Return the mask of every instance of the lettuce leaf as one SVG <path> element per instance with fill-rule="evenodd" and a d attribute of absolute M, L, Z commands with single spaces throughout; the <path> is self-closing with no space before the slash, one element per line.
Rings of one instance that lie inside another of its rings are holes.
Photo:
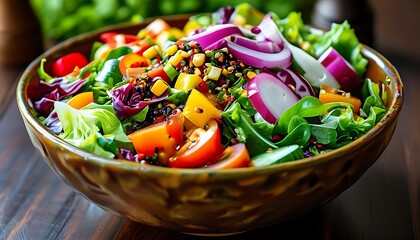
<path fill-rule="evenodd" d="M 59 136 L 61 138 L 65 141 L 81 149 L 103 157 L 112 158 L 119 154 L 118 148 L 133 149 L 132 144 L 125 133 L 123 128 L 120 122 L 114 113 L 104 108 L 81 109 L 77 110 L 62 102 L 55 102 L 54 104 L 55 110 L 62 125 L 63 131 Z"/>
<path fill-rule="evenodd" d="M 312 31 L 304 24 L 301 13 L 291 12 L 285 19 L 274 18 L 280 30 L 286 39 L 291 43 L 303 49 L 315 58 L 319 58 L 329 47 L 333 47 L 353 66 L 357 73 L 361 76 L 365 73 L 368 61 L 361 54 L 361 45 L 354 31 L 346 20 L 342 24 L 335 23 L 331 25 L 331 29 L 325 33 Z"/>

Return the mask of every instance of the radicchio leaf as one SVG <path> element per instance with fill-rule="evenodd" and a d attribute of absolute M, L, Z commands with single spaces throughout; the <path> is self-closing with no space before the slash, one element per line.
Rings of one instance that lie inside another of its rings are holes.
<path fill-rule="evenodd" d="M 86 81 L 86 79 L 81 80 L 72 82 L 68 82 L 65 78 L 58 78 L 51 83 L 47 83 L 41 80 L 38 85 L 31 85 L 30 91 L 28 93 L 30 98 L 33 103 L 34 107 L 39 114 L 46 117 L 50 114 L 54 106 L 54 102 L 62 99 L 70 95 L 74 94 L 80 90 Z"/>
<path fill-rule="evenodd" d="M 112 105 L 114 109 L 116 115 L 121 121 L 130 117 L 140 112 L 144 108 L 149 105 L 163 100 L 168 96 L 168 92 L 164 93 L 159 97 L 154 97 L 150 100 L 145 100 L 136 90 L 134 84 L 126 84 L 111 91 L 110 94 L 112 98 Z"/>

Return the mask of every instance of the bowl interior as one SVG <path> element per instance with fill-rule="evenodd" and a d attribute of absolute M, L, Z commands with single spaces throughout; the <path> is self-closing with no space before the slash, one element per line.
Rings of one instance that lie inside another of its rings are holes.
<path fill-rule="evenodd" d="M 139 24 L 120 24 L 86 34 L 81 35 L 61 43 L 47 50 L 27 67 L 19 81 L 17 88 L 17 100 L 19 109 L 33 143 L 40 151 L 51 168 L 67 183 L 90 200 L 104 209 L 133 220 L 156 226 L 162 226 L 185 232 L 198 233 L 221 233 L 242 231 L 271 224 L 298 216 L 332 199 L 354 183 L 379 157 L 391 139 L 403 101 L 403 85 L 397 71 L 390 62 L 377 52 L 367 46 L 363 46 L 362 53 L 369 61 L 367 76 L 387 83 L 389 96 L 387 114 L 375 127 L 362 137 L 339 149 L 307 159 L 259 168 L 245 168 L 220 171 L 208 169 L 173 169 L 110 159 L 92 155 L 65 142 L 49 130 L 36 118 L 29 99 L 31 87 L 41 80 L 36 73 L 42 58 L 55 59 L 70 51 L 78 51 L 89 55 L 92 44 L 98 40 L 101 32 L 114 31 L 135 34 L 153 20 L 149 19 Z M 189 16 L 173 16 L 164 18 L 174 27 L 183 27 Z M 132 188 L 144 189 L 145 198 L 132 193 Z M 235 209 L 240 206 L 238 212 L 230 210 L 231 217 L 226 217 L 226 208 Z M 278 208 L 277 203 L 288 203 L 289 209 Z M 158 206 L 147 203 L 152 199 L 163 204 Z M 171 213 L 174 202 L 178 204 L 174 208 L 181 212 Z M 379 147 L 374 145 L 375 141 L 384 142 Z M 208 205 L 207 211 L 196 209 L 199 204 L 204 210 Z M 51 61 L 46 61 L 46 70 L 50 67 Z M 178 217 L 189 215 L 189 221 Z M 190 197 L 197 194 L 202 194 L 197 199 Z M 243 223 L 237 224 L 243 218 L 249 219 Z M 214 207 L 214 203 L 220 204 L 218 209 Z M 209 224 L 207 217 L 215 221 Z M 251 192 L 254 197 L 247 197 Z"/>

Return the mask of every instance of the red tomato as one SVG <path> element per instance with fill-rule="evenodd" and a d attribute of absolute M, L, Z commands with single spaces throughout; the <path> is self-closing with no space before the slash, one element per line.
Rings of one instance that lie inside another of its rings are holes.
<path fill-rule="evenodd" d="M 223 152 L 222 157 L 221 157 L 219 162 L 210 165 L 206 168 L 213 169 L 224 169 L 235 168 L 246 167 L 250 165 L 251 159 L 244 143 L 239 143 L 232 146 L 227 147 Z"/>
<path fill-rule="evenodd" d="M 135 35 L 125 34 L 121 34 L 114 32 L 104 32 L 106 33 L 102 33 L 99 37 L 104 43 L 111 44 L 111 45 L 117 43 L 123 44 L 127 44 L 138 40 L 139 38 Z"/>
<path fill-rule="evenodd" d="M 174 139 L 178 145 L 182 145 L 184 142 L 183 133 L 184 117 L 181 111 L 179 110 L 178 112 L 169 116 L 168 122 L 166 128 L 168 135 Z"/>
<path fill-rule="evenodd" d="M 183 137 L 183 122 L 182 113 L 170 115 L 168 122 L 162 122 L 155 124 L 149 126 L 138 130 L 128 135 L 129 139 L 133 144 L 138 154 L 143 154 L 147 156 L 153 156 L 157 151 L 158 155 L 158 161 L 164 164 L 167 164 L 168 159 L 176 153 L 176 148 L 180 142 Z"/>
<path fill-rule="evenodd" d="M 149 42 L 150 41 L 144 40 L 136 40 L 129 43 L 128 46 L 133 49 L 133 52 L 138 54 L 141 55 L 142 55 L 144 51 L 145 51 L 151 46 Z"/>
<path fill-rule="evenodd" d="M 209 162 L 213 161 L 219 157 L 223 150 L 223 146 L 221 143 L 221 136 L 218 124 L 214 119 L 210 119 L 208 123 L 208 128 L 207 130 L 200 128 L 196 129 L 191 135 L 185 144 L 176 152 L 175 156 L 169 159 L 169 166 L 176 168 L 189 168 L 200 167 L 205 165 Z"/>
<path fill-rule="evenodd" d="M 127 76 L 127 69 L 131 68 L 135 68 L 144 67 L 148 66 L 148 62 L 146 58 L 142 56 L 135 53 L 130 53 L 121 58 L 121 59 L 119 63 L 119 68 L 121 72 L 124 76 Z"/>
<path fill-rule="evenodd" d="M 63 56 L 55 61 L 52 65 L 52 75 L 56 76 L 57 77 L 61 77 L 69 74 L 73 72 L 73 70 L 77 67 L 81 68 L 87 65 L 88 61 L 86 57 L 82 54 L 77 52 L 73 52 Z"/>
<path fill-rule="evenodd" d="M 165 82 L 170 83 L 171 81 L 171 80 L 168 76 L 164 70 L 164 67 L 161 65 L 157 67 L 152 69 L 146 73 L 146 75 L 153 79 L 157 78 L 158 77 L 165 81 Z"/>
<path fill-rule="evenodd" d="M 203 93 L 208 93 L 209 88 L 205 81 L 203 80 L 194 88 L 196 89 Z"/>

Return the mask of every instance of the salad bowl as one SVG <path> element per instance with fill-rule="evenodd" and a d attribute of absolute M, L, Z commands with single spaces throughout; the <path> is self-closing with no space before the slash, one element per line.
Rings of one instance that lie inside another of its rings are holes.
<path fill-rule="evenodd" d="M 186 233 L 204 235 L 215 235 L 232 234 L 283 222 L 300 216 L 332 200 L 355 183 L 382 154 L 392 138 L 403 103 L 403 86 L 398 72 L 389 61 L 369 46 L 362 46 L 362 53 L 369 61 L 366 76 L 376 79 L 388 78 L 389 95 L 386 114 L 376 126 L 360 138 L 341 148 L 306 159 L 269 166 L 221 170 L 205 169 L 176 169 L 105 158 L 79 149 L 65 142 L 43 125 L 36 116 L 28 96 L 32 84 L 40 80 L 37 70 L 43 58 L 55 59 L 69 52 L 76 51 L 89 55 L 92 44 L 99 39 L 100 33 L 107 31 L 135 34 L 153 20 L 151 19 L 141 23 L 120 24 L 72 38 L 49 49 L 31 63 L 20 78 L 17 88 L 17 103 L 31 141 L 54 172 L 73 189 L 104 210 L 125 218 L 148 225 L 162 227 Z M 188 21 L 188 16 L 173 16 L 163 18 L 172 26 L 181 27 Z"/>

